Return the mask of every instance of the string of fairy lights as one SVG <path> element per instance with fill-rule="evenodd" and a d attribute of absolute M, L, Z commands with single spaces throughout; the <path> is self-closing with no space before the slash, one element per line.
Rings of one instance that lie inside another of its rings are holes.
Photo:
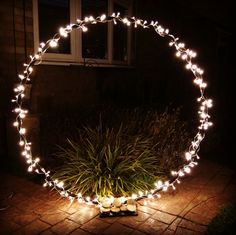
<path fill-rule="evenodd" d="M 128 17 L 122 18 L 119 13 L 113 13 L 110 17 L 104 14 L 95 18 L 92 16 L 86 17 L 82 20 L 78 19 L 76 23 L 70 24 L 65 27 L 60 27 L 59 32 L 46 42 L 40 44 L 36 53 L 30 56 L 29 62 L 24 64 L 24 69 L 23 73 L 18 75 L 19 79 L 19 84 L 14 90 L 15 94 L 15 98 L 11 101 L 15 103 L 14 111 L 17 115 L 13 124 L 16 128 L 19 134 L 19 145 L 21 148 L 21 154 L 25 159 L 28 166 L 28 171 L 45 175 L 45 180 L 44 187 L 48 186 L 54 188 L 59 192 L 61 196 L 68 198 L 72 201 L 76 199 L 81 203 L 95 204 L 99 203 L 97 198 L 91 198 L 87 195 L 83 195 L 80 193 L 76 194 L 65 189 L 64 183 L 51 178 L 50 172 L 40 165 L 40 158 L 32 156 L 32 143 L 27 141 L 27 131 L 24 125 L 24 119 L 28 114 L 28 110 L 23 107 L 26 88 L 26 84 L 30 82 L 33 71 L 33 67 L 41 63 L 44 55 L 48 48 L 54 48 L 58 46 L 58 41 L 63 37 L 67 37 L 69 33 L 76 29 L 86 32 L 90 24 L 113 22 L 115 24 L 120 22 L 127 26 L 141 27 L 145 29 L 154 29 L 159 36 L 167 38 L 169 41 L 169 46 L 174 47 L 176 51 L 176 57 L 184 61 L 186 69 L 190 70 L 194 76 L 193 82 L 200 89 L 200 95 L 197 99 L 199 106 L 198 115 L 199 113 L 199 124 L 197 132 L 185 154 L 186 163 L 179 169 L 170 171 L 170 179 L 164 182 L 160 181 L 155 183 L 152 190 L 130 195 L 130 198 L 137 200 L 144 198 L 160 198 L 161 196 L 160 192 L 167 191 L 170 187 L 174 190 L 182 177 L 190 173 L 192 168 L 198 165 L 200 143 L 204 138 L 207 130 L 213 123 L 209 121 L 210 117 L 207 110 L 212 107 L 212 100 L 205 97 L 204 92 L 207 84 L 203 79 L 203 71 L 197 64 L 193 63 L 193 60 L 196 56 L 196 52 L 186 48 L 185 43 L 179 42 L 179 38 L 178 38 L 169 33 L 168 29 L 164 28 L 156 21 L 149 22 L 133 17 Z M 122 197 L 123 202 L 129 198 Z M 112 196 L 108 198 L 112 200 Z"/>

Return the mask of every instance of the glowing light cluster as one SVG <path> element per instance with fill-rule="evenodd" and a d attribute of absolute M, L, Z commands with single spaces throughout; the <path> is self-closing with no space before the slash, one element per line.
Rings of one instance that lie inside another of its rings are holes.
<path fill-rule="evenodd" d="M 39 163 L 41 159 L 32 157 L 32 143 L 28 141 L 26 137 L 27 131 L 24 125 L 24 119 L 29 111 L 23 108 L 23 101 L 24 101 L 26 85 L 31 79 L 30 77 L 33 71 L 33 66 L 41 63 L 44 54 L 49 47 L 53 48 L 58 46 L 58 42 L 61 37 L 67 37 L 69 33 L 76 29 L 86 32 L 90 24 L 112 22 L 116 24 L 120 22 L 128 26 L 141 27 L 145 29 L 154 29 L 157 34 L 162 37 L 166 37 L 169 41 L 169 46 L 174 47 L 176 51 L 176 57 L 184 61 L 186 69 L 190 70 L 194 76 L 193 82 L 200 89 L 200 96 L 197 100 L 199 103 L 199 124 L 197 132 L 185 154 L 186 163 L 179 169 L 170 171 L 170 179 L 164 182 L 160 181 L 156 182 L 152 190 L 130 195 L 130 198 L 137 200 L 144 198 L 161 198 L 160 191 L 166 191 L 170 188 L 174 190 L 182 177 L 190 173 L 192 169 L 198 164 L 197 160 L 199 159 L 198 153 L 201 141 L 204 139 L 206 130 L 213 124 L 209 121 L 210 117 L 207 110 L 212 107 L 212 100 L 205 97 L 204 92 L 207 84 L 203 79 L 203 70 L 196 64 L 193 61 L 197 54 L 193 51 L 187 48 L 183 42 L 179 42 L 179 39 L 169 33 L 169 29 L 165 29 L 156 21 L 149 22 L 133 17 L 128 17 L 122 18 L 119 13 L 114 13 L 108 17 L 104 14 L 95 18 L 91 16 L 86 17 L 82 20 L 78 19 L 76 23 L 67 25 L 66 27 L 61 27 L 55 35 L 45 43 L 40 43 L 37 51 L 30 59 L 29 63 L 25 64 L 23 73 L 18 75 L 19 79 L 19 84 L 14 88 L 15 98 L 11 101 L 15 103 L 16 107 L 13 111 L 16 113 L 16 118 L 13 125 L 17 130 L 19 134 L 19 145 L 21 148 L 21 153 L 28 165 L 28 171 L 45 175 L 45 181 L 44 186 L 54 187 L 59 192 L 62 197 L 69 198 L 72 202 L 75 198 L 80 203 L 84 202 L 91 204 L 98 204 L 99 203 L 97 198 L 91 198 L 87 195 L 82 195 L 81 193 L 75 194 L 65 189 L 63 181 L 53 180 L 50 175 L 50 171 L 45 170 Z M 128 200 L 126 198 L 122 197 L 122 201 Z M 113 199 L 108 196 L 109 200 Z M 147 204 L 145 200 L 143 204 Z"/>

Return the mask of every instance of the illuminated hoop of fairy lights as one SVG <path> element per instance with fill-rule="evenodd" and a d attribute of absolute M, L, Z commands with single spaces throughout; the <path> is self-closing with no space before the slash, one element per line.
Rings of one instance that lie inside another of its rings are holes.
<path fill-rule="evenodd" d="M 60 28 L 58 33 L 57 33 L 45 43 L 40 43 L 38 50 L 33 56 L 31 54 L 29 63 L 25 63 L 23 73 L 18 75 L 19 79 L 19 85 L 14 89 L 15 97 L 12 101 L 16 106 L 14 110 L 16 114 L 16 118 L 13 124 L 16 128 L 19 134 L 19 144 L 21 148 L 21 154 L 25 159 L 28 166 L 28 171 L 30 172 L 34 171 L 38 174 L 43 174 L 45 177 L 44 187 L 48 186 L 57 190 L 61 196 L 69 198 L 72 202 L 76 198 L 79 202 L 83 202 L 91 204 L 98 204 L 97 198 L 91 198 L 80 193 L 76 194 L 64 188 L 64 183 L 51 178 L 50 171 L 47 170 L 39 164 L 40 159 L 32 157 L 32 143 L 27 141 L 26 134 L 27 130 L 24 126 L 24 118 L 28 115 L 28 110 L 22 107 L 25 95 L 26 84 L 31 80 L 30 76 L 33 71 L 33 66 L 41 63 L 43 56 L 47 50 L 58 46 L 58 41 L 63 37 L 67 37 L 69 33 L 76 29 L 81 29 L 84 33 L 88 30 L 87 26 L 92 24 L 112 22 L 116 24 L 120 22 L 128 26 L 141 27 L 145 29 L 154 29 L 159 36 L 167 38 L 169 41 L 169 46 L 175 47 L 177 59 L 178 58 L 184 61 L 186 69 L 190 70 L 194 76 L 193 82 L 200 89 L 200 97 L 196 98 L 199 104 L 198 114 L 199 118 L 199 124 L 197 132 L 185 154 L 185 164 L 177 170 L 171 170 L 169 180 L 164 182 L 160 181 L 156 182 L 152 190 L 144 192 L 140 192 L 137 194 L 133 194 L 128 197 L 137 200 L 145 198 L 161 197 L 160 192 L 165 191 L 169 188 L 176 189 L 176 184 L 180 183 L 180 178 L 190 173 L 192 168 L 198 164 L 200 144 L 204 137 L 208 128 L 213 123 L 209 121 L 210 117 L 207 110 L 212 107 L 212 100 L 205 97 L 204 92 L 207 84 L 203 79 L 203 70 L 194 63 L 193 60 L 196 56 L 196 52 L 186 48 L 184 43 L 180 42 L 178 38 L 169 33 L 169 30 L 164 28 L 156 21 L 149 22 L 133 17 L 128 17 L 122 18 L 119 13 L 114 13 L 108 17 L 104 14 L 95 18 L 91 16 L 90 17 L 86 17 L 82 20 L 77 19 L 77 22 Z"/>

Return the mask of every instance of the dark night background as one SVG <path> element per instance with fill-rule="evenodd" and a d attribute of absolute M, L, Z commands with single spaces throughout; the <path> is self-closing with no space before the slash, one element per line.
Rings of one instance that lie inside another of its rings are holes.
<path fill-rule="evenodd" d="M 183 64 L 174 57 L 174 51 L 167 46 L 167 41 L 159 37 L 155 37 L 155 32 L 139 30 L 135 34 L 135 48 L 136 54 L 134 68 L 113 68 L 70 66 L 71 67 L 41 65 L 36 68 L 37 73 L 33 77 L 33 87 L 31 93 L 31 99 L 28 105 L 33 117 L 40 117 L 51 112 L 59 113 L 78 110 L 82 107 L 87 107 L 97 104 L 139 105 L 156 103 L 167 104 L 171 101 L 184 105 L 187 117 L 191 120 L 196 107 L 195 99 L 198 95 L 197 90 L 192 83 L 192 75 L 183 69 Z M 179 36 L 181 41 L 185 42 L 188 48 L 195 50 L 198 54 L 196 61 L 205 71 L 204 77 L 208 84 L 206 91 L 207 97 L 212 98 L 214 106 L 210 111 L 214 125 L 211 129 L 202 145 L 201 155 L 206 158 L 221 162 L 233 167 L 234 161 L 234 142 L 233 132 L 235 124 L 233 115 L 235 106 L 233 101 L 235 70 L 234 60 L 235 46 L 235 25 L 232 20 L 233 14 L 233 3 L 228 0 L 222 2 L 210 1 L 176 0 L 170 1 L 156 0 L 135 0 L 134 5 L 134 15 L 143 19 L 158 20 L 164 27 L 168 27 L 175 36 Z M 0 51 L 1 55 L 0 68 L 0 154 L 1 168 L 7 168 L 13 162 L 17 162 L 15 142 L 15 134 L 11 123 L 13 115 L 11 111 L 12 107 L 10 101 L 13 96 L 12 90 L 17 78 L 17 73 L 22 72 L 22 64 L 32 51 L 33 45 L 32 3 L 28 0 L 22 1 L 7 1 L 3 0 L 0 7 Z M 38 124 L 37 120 L 32 119 L 32 123 Z"/>

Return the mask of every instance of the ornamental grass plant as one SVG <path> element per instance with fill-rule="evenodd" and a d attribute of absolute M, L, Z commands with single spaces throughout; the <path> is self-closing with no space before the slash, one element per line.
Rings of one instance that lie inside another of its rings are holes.
<path fill-rule="evenodd" d="M 157 180 L 164 180 L 168 177 L 171 170 L 176 169 L 183 164 L 183 159 L 184 153 L 190 142 L 191 138 L 185 122 L 181 121 L 180 116 L 180 109 L 167 110 L 160 112 L 153 109 L 138 108 L 130 109 L 112 109 L 97 110 L 95 114 L 88 116 L 85 121 L 80 120 L 80 125 L 76 126 L 67 123 L 76 123 L 75 120 L 66 119 L 66 124 L 67 128 L 63 128 L 63 121 L 59 121 L 61 127 L 55 128 L 59 132 L 56 136 L 62 136 L 67 140 L 59 143 L 56 150 L 53 154 L 54 170 L 53 178 L 64 182 L 65 188 L 70 190 L 75 193 L 81 193 L 88 196 L 101 195 L 111 195 L 115 196 L 128 195 L 142 191 L 150 190 L 154 185 Z M 63 129 L 63 136 L 58 130 Z M 74 130 L 72 135 L 69 127 Z M 53 135 L 53 132 L 46 132 Z M 68 133 L 64 132 L 68 128 Z"/>
<path fill-rule="evenodd" d="M 108 195 L 113 195 L 117 196 L 147 190 L 152 187 L 157 178 L 155 174 L 157 162 L 155 155 L 153 143 L 150 138 L 145 138 L 141 135 L 129 136 L 125 133 L 125 128 L 121 125 L 118 130 L 115 129 L 103 128 L 101 124 L 95 128 L 84 127 L 78 131 L 78 136 L 75 141 L 68 140 L 68 146 L 64 148 L 60 147 L 60 151 L 55 155 L 64 163 L 56 169 L 54 177 L 64 182 L 66 188 L 76 193 L 81 193 L 84 195 L 92 195 L 94 194 L 103 196 Z"/>

